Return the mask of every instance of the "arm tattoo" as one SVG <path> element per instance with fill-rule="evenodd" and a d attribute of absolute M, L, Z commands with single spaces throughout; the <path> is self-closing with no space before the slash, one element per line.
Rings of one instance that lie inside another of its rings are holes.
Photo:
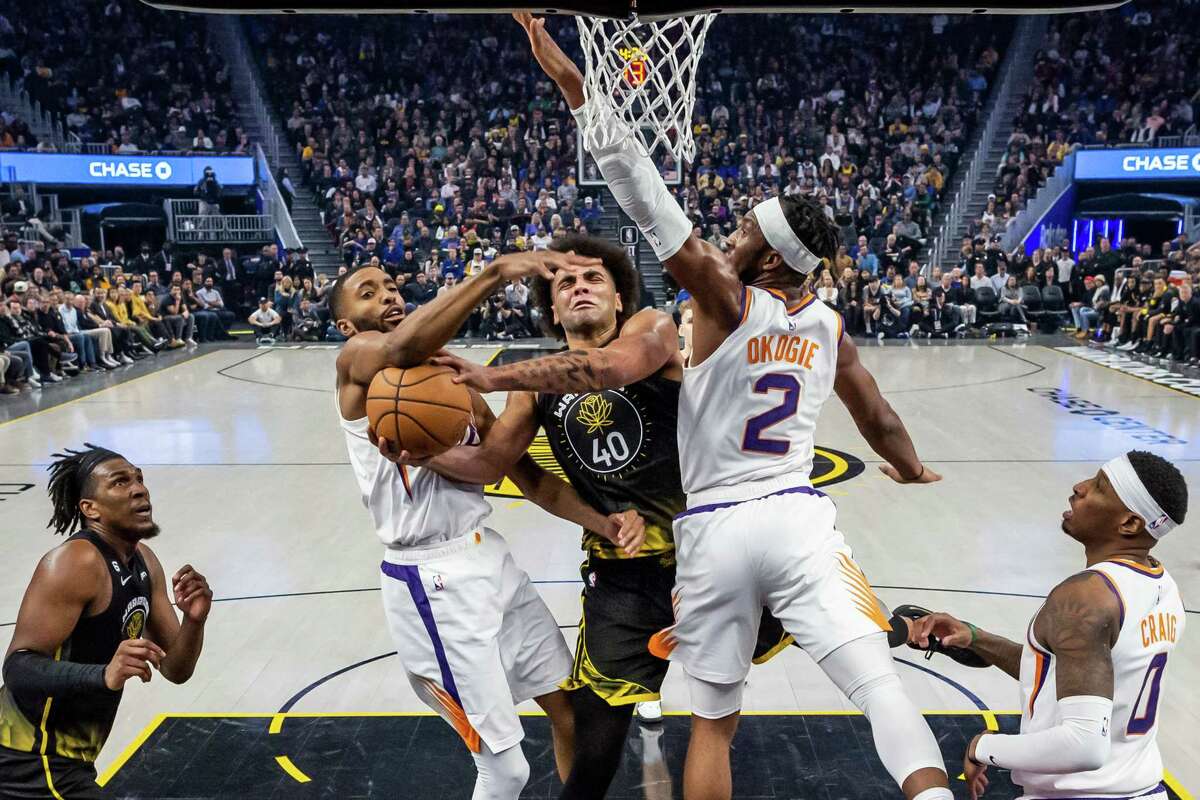
<path fill-rule="evenodd" d="M 1113 672 L 1111 650 L 1119 633 L 1119 623 L 1114 598 L 1102 584 L 1099 577 L 1091 573 L 1081 573 L 1065 581 L 1052 591 L 1038 625 L 1043 641 L 1055 655 L 1058 694 L 1059 698 L 1080 695 L 1093 695 L 1111 698 L 1113 693 Z"/>
<path fill-rule="evenodd" d="M 537 391 L 556 394 L 576 392 L 597 391 L 606 387 L 603 380 L 607 357 L 601 350 L 583 351 L 577 350 L 490 369 L 495 391 Z"/>

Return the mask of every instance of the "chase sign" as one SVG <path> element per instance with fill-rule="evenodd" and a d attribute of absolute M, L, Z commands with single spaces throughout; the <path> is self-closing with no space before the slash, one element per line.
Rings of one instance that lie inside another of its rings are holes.
<path fill-rule="evenodd" d="M 1114 181 L 1135 180 L 1144 182 L 1174 180 L 1200 180 L 1200 148 L 1183 148 L 1118 149 L 1098 150 L 1080 150 L 1075 153 L 1075 172 L 1074 177 L 1076 181 Z"/>
<path fill-rule="evenodd" d="M 113 155 L 90 155 L 14 152 L 0 152 L 0 183 L 28 183 L 60 185 L 133 186 L 158 187 L 191 187 L 199 181 L 206 167 L 212 166 L 219 182 L 226 186 L 249 186 L 255 183 L 254 158 L 245 156 L 177 156 Z"/>

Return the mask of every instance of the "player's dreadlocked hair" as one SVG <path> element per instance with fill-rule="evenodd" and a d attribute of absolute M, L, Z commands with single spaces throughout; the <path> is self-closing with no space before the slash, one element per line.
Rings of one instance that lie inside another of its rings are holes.
<path fill-rule="evenodd" d="M 115 452 L 86 442 L 82 451 L 66 449 L 64 453 L 53 454 L 54 461 L 49 467 L 50 477 L 48 488 L 54 511 L 47 527 L 52 527 L 57 535 L 70 534 L 85 526 L 85 520 L 79 508 L 80 500 L 90 496 L 92 491 L 91 474 L 103 462 L 123 457 Z"/>
<path fill-rule="evenodd" d="M 839 243 L 839 229 L 824 213 L 820 205 L 810 198 L 798 195 L 786 196 L 780 196 L 780 204 L 786 219 L 793 231 L 813 254 L 832 263 L 837 254 Z"/>
<path fill-rule="evenodd" d="M 1133 451 L 1127 453 L 1130 464 L 1152 498 L 1175 524 L 1182 524 L 1186 515 L 1188 502 L 1188 489 L 1185 480 L 1177 467 L 1160 456 L 1144 451 Z"/>

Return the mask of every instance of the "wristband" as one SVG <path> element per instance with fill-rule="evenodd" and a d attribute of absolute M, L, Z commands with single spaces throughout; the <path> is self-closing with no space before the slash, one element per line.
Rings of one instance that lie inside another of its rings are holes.
<path fill-rule="evenodd" d="M 977 640 L 978 629 L 974 624 L 967 622 L 965 624 L 969 629 L 971 633 L 971 638 L 969 644 L 966 646 L 971 649 Z"/>

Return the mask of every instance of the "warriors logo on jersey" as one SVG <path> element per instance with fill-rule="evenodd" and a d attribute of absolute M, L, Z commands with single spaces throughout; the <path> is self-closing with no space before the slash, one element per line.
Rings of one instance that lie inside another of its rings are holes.
<path fill-rule="evenodd" d="M 624 470 L 637 465 L 642 454 L 646 431 L 643 420 L 649 416 L 635 406 L 633 400 L 619 390 L 605 390 L 601 392 L 578 395 L 563 395 L 553 412 L 563 420 L 559 438 L 569 449 L 578 465 L 599 476 L 621 477 Z"/>

